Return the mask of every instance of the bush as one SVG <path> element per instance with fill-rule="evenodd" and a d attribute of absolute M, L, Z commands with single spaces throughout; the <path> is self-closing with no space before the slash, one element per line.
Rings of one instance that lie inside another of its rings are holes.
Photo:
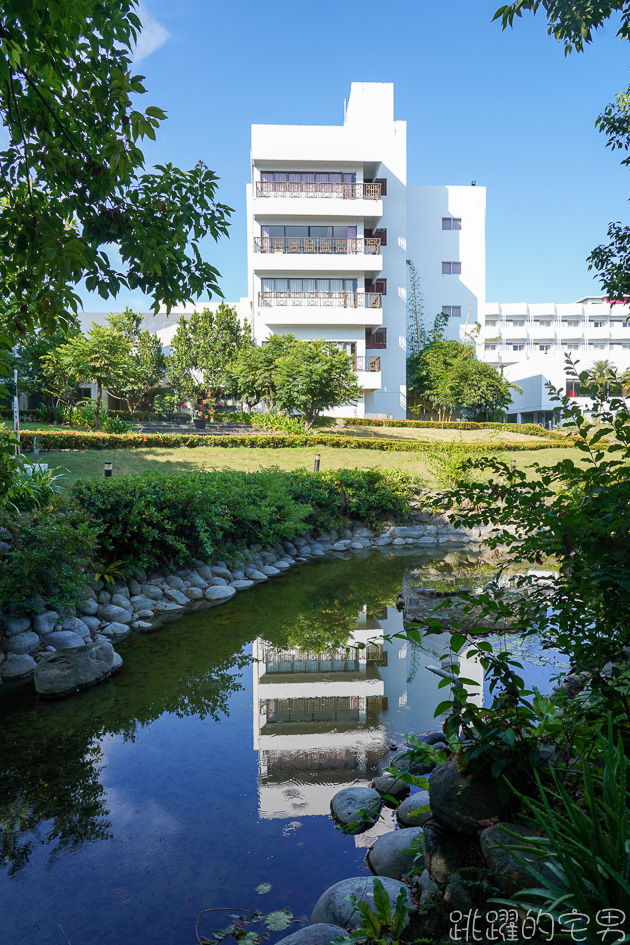
<path fill-rule="evenodd" d="M 72 416 L 72 425 L 82 427 L 94 430 L 96 426 L 96 421 L 95 402 L 91 400 L 86 400 L 78 403 L 74 409 Z M 131 426 L 119 416 L 112 414 L 105 409 L 101 409 L 99 416 L 102 430 L 107 433 L 118 434 L 123 434 L 131 431 Z"/>
<path fill-rule="evenodd" d="M 75 498 L 100 531 L 101 556 L 106 562 L 125 561 L 128 574 L 141 567 L 182 566 L 197 558 L 209 559 L 220 551 L 226 554 L 250 543 L 267 544 L 315 529 L 330 529 L 356 518 L 374 524 L 383 516 L 406 518 L 409 513 L 408 501 L 419 484 L 413 477 L 399 472 L 385 474 L 376 470 L 342 470 L 317 474 L 300 471 L 289 473 L 269 469 L 254 473 L 229 471 L 188 473 L 169 476 L 152 473 L 115 479 L 81 480 L 73 488 Z"/>
<path fill-rule="evenodd" d="M 4 539 L 12 548 L 2 555 L 0 571 L 0 606 L 3 611 L 35 614 L 43 609 L 43 599 L 61 612 L 80 597 L 90 573 L 90 564 L 95 548 L 98 532 L 89 526 L 83 511 L 72 506 L 64 505 L 45 512 L 38 510 L 17 515 L 4 512 L 0 514 L 0 524 Z"/>
<path fill-rule="evenodd" d="M 344 418 L 349 425 L 359 426 L 392 427 L 402 427 L 422 429 L 433 429 L 431 428 L 466 430 L 488 429 L 519 433 L 525 435 L 543 437 L 547 439 L 555 439 L 568 440 L 567 435 L 556 431 L 549 431 L 537 424 L 529 423 L 523 424 L 496 422 L 452 421 L 387 420 L 363 418 Z"/>

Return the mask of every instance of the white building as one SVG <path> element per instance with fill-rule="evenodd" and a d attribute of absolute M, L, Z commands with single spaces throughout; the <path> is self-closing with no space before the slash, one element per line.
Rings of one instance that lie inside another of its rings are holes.
<path fill-rule="evenodd" d="M 485 188 L 406 185 L 406 122 L 394 120 L 394 85 L 386 83 L 353 83 L 342 124 L 330 126 L 252 125 L 251 181 L 247 189 L 248 237 L 248 286 L 252 307 L 254 341 L 262 345 L 271 334 L 292 332 L 301 339 L 321 338 L 335 342 L 352 356 L 363 394 L 356 406 L 339 408 L 338 414 L 406 416 L 407 258 L 418 267 L 428 317 L 446 309 L 452 317 L 451 337 L 457 337 L 460 325 L 475 320 L 485 301 Z"/>
<path fill-rule="evenodd" d="M 481 317 L 477 343 L 478 357 L 498 367 L 503 367 L 507 378 L 522 388 L 522 394 L 514 392 L 509 419 L 519 422 L 550 423 L 557 405 L 546 386 L 549 382 L 563 393 L 576 398 L 585 409 L 591 404 L 586 398 L 579 397 L 579 386 L 567 373 L 566 356 L 570 356 L 576 365 L 577 374 L 588 369 L 597 361 L 608 361 L 620 373 L 630 368 L 630 306 L 608 302 L 604 297 L 586 297 L 573 304 L 487 304 Z"/>

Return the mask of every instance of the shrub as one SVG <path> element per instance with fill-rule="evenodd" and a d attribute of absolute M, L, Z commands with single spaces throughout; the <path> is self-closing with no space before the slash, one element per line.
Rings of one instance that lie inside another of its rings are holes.
<path fill-rule="evenodd" d="M 547 439 L 555 439 L 568 440 L 566 434 L 555 431 L 548 431 L 538 424 L 528 423 L 522 424 L 498 422 L 448 421 L 390 420 L 363 418 L 344 418 L 349 425 L 357 426 L 394 427 L 402 427 L 422 429 L 449 429 L 466 430 L 489 429 L 518 433 L 531 436 L 543 437 Z"/>
<path fill-rule="evenodd" d="M 345 470 L 314 474 L 303 470 L 290 473 L 269 469 L 254 473 L 230 471 L 188 473 L 168 476 L 152 473 L 115 479 L 81 480 L 73 488 L 76 499 L 95 524 L 101 536 L 101 557 L 107 562 L 123 560 L 129 573 L 140 567 L 179 566 L 198 558 L 209 559 L 220 550 L 228 554 L 243 545 L 257 542 L 264 544 L 306 532 L 314 528 L 327 529 L 356 518 L 376 524 L 381 516 L 404 518 L 409 514 L 408 502 L 418 484 L 414 478 L 403 473 L 383 473 L 377 470 Z"/>
<path fill-rule="evenodd" d="M 76 406 L 72 415 L 72 425 L 82 427 L 94 430 L 96 426 L 95 401 L 90 400 L 79 402 Z M 120 416 L 111 413 L 105 409 L 101 409 L 99 417 L 102 429 L 105 433 L 118 434 L 123 434 L 131 431 L 131 426 Z"/>
<path fill-rule="evenodd" d="M 89 526 L 83 511 L 72 506 L 64 505 L 51 510 L 37 510 L 17 515 L 4 512 L 0 514 L 0 523 L 4 538 L 12 548 L 2 555 L 0 571 L 0 606 L 5 612 L 36 613 L 43 609 L 43 599 L 61 611 L 78 598 L 85 586 L 98 535 L 98 531 Z"/>

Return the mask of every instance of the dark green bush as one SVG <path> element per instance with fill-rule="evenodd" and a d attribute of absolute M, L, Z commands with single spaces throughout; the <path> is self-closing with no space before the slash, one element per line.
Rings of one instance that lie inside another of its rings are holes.
<path fill-rule="evenodd" d="M 92 575 L 90 563 L 94 555 L 98 535 L 97 530 L 89 525 L 82 509 L 70 506 L 59 506 L 55 508 L 19 514 L 3 512 L 0 518 L 3 539 L 10 544 L 11 550 L 2 554 L 0 561 L 0 606 L 4 612 L 37 613 L 43 609 L 43 599 L 61 611 L 76 600 Z"/>
<path fill-rule="evenodd" d="M 75 497 L 101 532 L 101 557 L 107 562 L 124 561 L 127 574 L 140 567 L 179 566 L 198 558 L 208 559 L 219 552 L 228 553 L 243 545 L 257 542 L 266 544 L 314 529 L 329 529 L 355 519 L 375 523 L 385 515 L 401 519 L 409 514 L 408 501 L 418 483 L 409 475 L 399 472 L 340 470 L 317 474 L 300 471 L 285 473 L 274 468 L 252 473 L 232 471 L 187 473 L 169 476 L 152 473 L 106 480 L 102 479 L 79 481 L 73 488 Z"/>

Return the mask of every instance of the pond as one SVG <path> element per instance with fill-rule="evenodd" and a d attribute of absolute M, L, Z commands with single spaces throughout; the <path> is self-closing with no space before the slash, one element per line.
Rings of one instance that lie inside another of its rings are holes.
<path fill-rule="evenodd" d="M 31 685 L 0 695 L 0 942 L 119 945 L 149 941 L 154 945 L 193 943 L 195 918 L 202 908 L 288 908 L 306 922 L 319 895 L 335 881 L 365 872 L 365 852 L 376 836 L 394 826 L 392 813 L 368 832 L 352 838 L 336 831 L 329 817 L 330 798 L 344 786 L 367 783 L 388 765 L 407 734 L 435 728 L 434 707 L 445 695 L 427 667 L 438 663 L 447 638 L 433 637 L 424 647 L 382 637 L 402 630 L 402 616 L 394 607 L 406 570 L 425 569 L 429 585 L 462 570 L 477 573 L 476 554 L 410 550 L 364 553 L 345 561 L 335 558 L 313 562 L 244 593 L 225 606 L 185 618 L 145 637 L 132 635 L 121 647 L 125 668 L 104 685 L 55 703 L 36 700 Z M 547 690 L 549 679 L 566 668 L 558 654 L 533 651 L 527 653 L 526 681 Z M 207 935 L 226 918 L 220 915 L 200 926 Z M 253 891 L 260 883 L 272 883 L 272 891 L 261 898 Z M 366 649 L 346 650 L 347 641 L 367 643 Z"/>

